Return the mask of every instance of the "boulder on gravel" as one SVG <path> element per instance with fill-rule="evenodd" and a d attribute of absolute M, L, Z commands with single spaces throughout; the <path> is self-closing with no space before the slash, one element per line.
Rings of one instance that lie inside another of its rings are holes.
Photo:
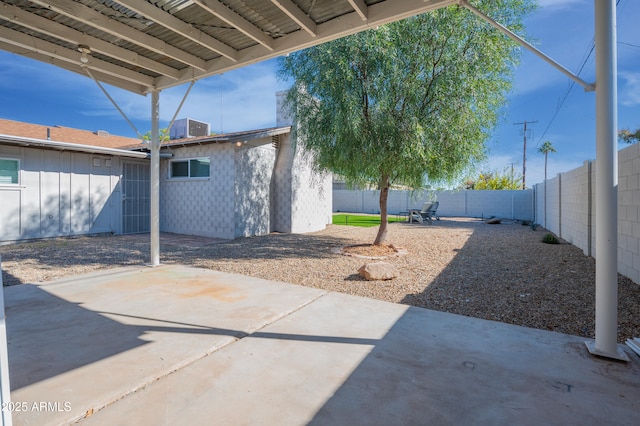
<path fill-rule="evenodd" d="M 501 223 L 501 219 L 497 218 L 491 218 L 486 221 L 487 224 L 499 224 Z"/>
<path fill-rule="evenodd" d="M 372 263 L 367 263 L 360 267 L 358 270 L 359 275 L 363 277 L 367 280 L 390 280 L 398 277 L 398 272 L 396 268 L 391 264 L 384 262 L 374 262 Z"/>

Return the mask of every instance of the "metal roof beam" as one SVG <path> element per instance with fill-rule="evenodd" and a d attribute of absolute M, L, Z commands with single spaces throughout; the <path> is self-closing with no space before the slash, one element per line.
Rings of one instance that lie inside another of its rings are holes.
<path fill-rule="evenodd" d="M 83 44 L 91 47 L 91 50 L 119 60 L 126 63 L 140 67 L 159 74 L 165 75 L 176 80 L 179 75 L 178 70 L 139 55 L 126 49 L 117 46 L 113 44 L 88 35 L 34 14 L 29 13 L 17 7 L 4 4 L 0 8 L 0 18 L 20 23 L 21 26 L 73 44 Z"/>
<path fill-rule="evenodd" d="M 21 48 L 15 45 L 6 43 L 0 40 L 0 49 L 11 53 L 53 65 L 60 68 L 86 76 L 86 73 L 83 69 L 80 64 L 73 64 L 69 62 L 59 60 L 55 58 L 51 58 L 49 55 Z M 122 89 L 135 93 L 144 95 L 149 91 L 147 87 L 124 80 L 96 71 L 92 72 L 103 82 Z"/>
<path fill-rule="evenodd" d="M 317 26 L 317 36 L 313 37 L 304 31 L 297 31 L 274 40 L 273 51 L 267 53 L 262 46 L 257 45 L 241 50 L 238 63 L 233 63 L 225 58 L 213 59 L 207 63 L 207 70 L 203 72 L 188 70 L 183 71 L 178 81 L 183 82 L 202 78 L 232 70 L 316 45 L 361 31 L 369 28 L 388 23 L 457 3 L 458 0 L 393 0 L 392 6 L 389 1 L 372 5 L 368 9 L 368 19 L 365 23 L 358 13 L 352 12 L 321 24 Z M 180 84 L 165 77 L 157 77 L 157 89 L 163 89 Z"/>
<path fill-rule="evenodd" d="M 233 61 L 237 63 L 238 51 L 203 32 L 195 28 L 191 25 L 179 19 L 157 7 L 152 4 L 135 0 L 118 0 L 119 4 L 135 12 L 172 31 Z"/>
<path fill-rule="evenodd" d="M 37 53 L 41 53 L 53 58 L 66 62 L 80 65 L 80 60 L 81 54 L 76 50 L 68 49 L 50 42 L 39 39 L 17 31 L 6 28 L 0 28 L 0 41 Z M 153 78 L 139 73 L 92 57 L 88 57 L 88 63 L 85 64 L 88 68 L 102 71 L 103 73 L 111 75 L 121 80 L 125 80 L 152 88 L 155 82 Z"/>
<path fill-rule="evenodd" d="M 366 4 L 363 0 L 348 0 L 349 3 L 356 12 L 360 16 L 363 21 L 367 21 L 368 7 Z"/>
<path fill-rule="evenodd" d="M 269 50 L 273 52 L 273 39 L 257 27 L 239 15 L 217 0 L 192 0 L 194 4 L 196 4 L 211 14 L 217 17 L 252 39 Z"/>
<path fill-rule="evenodd" d="M 77 3 L 61 0 L 31 0 L 31 2 L 83 23 L 110 34 L 116 37 L 121 38 L 159 54 L 161 54 L 203 71 L 206 69 L 206 62 L 200 58 L 172 46 L 147 34 L 134 29 L 113 19 L 109 18 L 90 8 Z"/>
<path fill-rule="evenodd" d="M 270 0 L 275 5 L 295 22 L 305 31 L 312 37 L 316 37 L 316 26 L 315 22 L 311 19 L 294 3 L 290 0 Z"/>

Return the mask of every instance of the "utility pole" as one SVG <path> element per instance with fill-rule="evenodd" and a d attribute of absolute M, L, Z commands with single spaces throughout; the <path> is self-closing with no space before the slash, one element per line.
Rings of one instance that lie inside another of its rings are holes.
<path fill-rule="evenodd" d="M 516 123 L 513 124 L 516 125 L 523 125 L 524 144 L 523 155 L 523 161 L 522 184 L 522 190 L 526 189 L 526 155 L 527 133 L 527 124 L 533 124 L 538 122 L 536 119 L 535 121 L 531 121 L 527 122 L 527 121 Z"/>
<path fill-rule="evenodd" d="M 514 179 L 514 164 L 517 164 L 513 162 L 511 162 L 511 169 L 510 182 L 511 186 L 510 189 L 513 189 Z"/>

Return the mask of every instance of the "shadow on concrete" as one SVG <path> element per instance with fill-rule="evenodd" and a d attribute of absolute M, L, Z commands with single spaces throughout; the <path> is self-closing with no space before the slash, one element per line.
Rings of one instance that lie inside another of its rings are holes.
<path fill-rule="evenodd" d="M 637 414 L 634 400 L 640 397 L 640 366 L 639 362 L 622 363 L 590 357 L 581 338 L 492 322 L 411 307 L 402 315 L 315 415 L 309 425 L 345 424 L 425 424 L 444 425 L 467 424 L 632 424 Z"/>
<path fill-rule="evenodd" d="M 63 373 L 148 343 L 138 338 L 145 332 L 139 328 L 121 324 L 97 313 L 55 296 L 34 285 L 24 285 L 5 298 L 8 350 L 10 365 L 10 380 L 12 391 L 56 376 Z"/>
<path fill-rule="evenodd" d="M 10 381 L 12 391 L 52 378 L 64 373 L 111 357 L 150 343 L 140 337 L 153 332 L 226 336 L 241 339 L 250 335 L 244 331 L 162 319 L 112 312 L 91 310 L 53 295 L 37 286 L 27 284 L 15 289 L 5 300 L 8 348 L 10 363 Z M 259 332 L 249 334 L 255 338 L 374 345 L 378 340 Z M 136 325 L 124 324 L 112 318 L 120 318 L 157 323 L 167 325 Z"/>

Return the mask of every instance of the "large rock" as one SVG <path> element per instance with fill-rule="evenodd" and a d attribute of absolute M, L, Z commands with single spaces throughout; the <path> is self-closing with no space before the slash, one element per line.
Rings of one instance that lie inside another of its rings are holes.
<path fill-rule="evenodd" d="M 394 278 L 398 277 L 398 272 L 396 268 L 391 264 L 384 262 L 374 262 L 365 264 L 358 269 L 359 275 L 363 277 L 367 280 L 390 280 Z"/>

